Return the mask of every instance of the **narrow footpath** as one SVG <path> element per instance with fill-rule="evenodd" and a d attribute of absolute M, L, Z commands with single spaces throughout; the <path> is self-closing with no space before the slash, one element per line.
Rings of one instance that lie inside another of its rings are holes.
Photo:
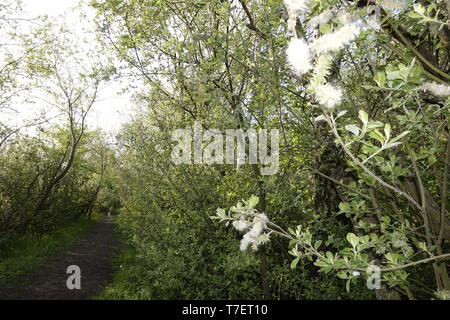
<path fill-rule="evenodd" d="M 101 289 L 112 280 L 113 274 L 112 258 L 118 249 L 118 241 L 113 232 L 115 225 L 114 219 L 110 217 L 104 217 L 100 222 L 91 229 L 78 241 L 67 250 L 56 255 L 50 258 L 33 272 L 14 279 L 6 284 L 6 286 L 0 287 L 0 300 L 82 300 L 89 299 L 100 293 Z M 69 289 L 67 285 L 68 279 L 72 276 L 69 283 L 74 284 L 76 283 L 74 279 L 75 272 L 66 273 L 69 266 L 78 266 L 81 274 L 80 281 L 81 289 Z"/>

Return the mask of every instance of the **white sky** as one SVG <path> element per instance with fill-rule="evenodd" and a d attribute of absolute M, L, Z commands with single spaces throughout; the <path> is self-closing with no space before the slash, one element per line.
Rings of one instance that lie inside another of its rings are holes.
<path fill-rule="evenodd" d="M 36 14 L 40 14 L 57 15 L 62 13 L 66 10 L 77 5 L 79 1 L 77 0 L 22 0 L 24 5 L 24 9 L 32 13 Z"/>
<path fill-rule="evenodd" d="M 99 93 L 98 101 L 94 106 L 88 119 L 88 123 L 90 127 L 101 128 L 106 131 L 111 133 L 115 132 L 119 129 L 121 124 L 127 121 L 132 113 L 133 106 L 131 102 L 130 95 L 126 94 L 120 95 L 118 92 L 124 87 L 118 81 L 111 83 Z M 77 33 L 81 34 L 82 39 L 82 25 L 79 21 L 79 17 L 77 12 L 71 9 L 77 6 L 80 0 L 22 0 L 24 11 L 30 14 L 30 16 L 45 14 L 49 16 L 58 16 L 64 14 L 66 15 L 65 22 L 70 22 L 69 26 Z M 93 27 L 93 21 L 87 21 L 88 24 Z"/>

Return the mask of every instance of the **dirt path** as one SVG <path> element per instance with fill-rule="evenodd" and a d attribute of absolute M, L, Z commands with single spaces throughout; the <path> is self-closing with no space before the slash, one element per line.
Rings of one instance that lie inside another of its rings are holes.
<path fill-rule="evenodd" d="M 0 287 L 0 299 L 52 300 L 57 299 L 69 300 L 76 299 L 88 299 L 98 294 L 103 285 L 112 280 L 113 270 L 111 261 L 112 257 L 118 248 L 118 243 L 113 233 L 114 221 L 112 218 L 105 217 L 79 240 L 66 251 L 61 253 L 50 259 L 31 274 L 20 277 L 4 287 Z M 67 269 L 71 265 L 76 265 L 80 267 L 81 273 L 81 290 L 74 289 L 70 291 L 67 287 L 66 282 L 71 275 L 66 273 Z"/>

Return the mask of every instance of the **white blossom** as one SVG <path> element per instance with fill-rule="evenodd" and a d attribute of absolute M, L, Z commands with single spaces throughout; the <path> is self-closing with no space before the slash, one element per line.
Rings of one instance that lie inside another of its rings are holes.
<path fill-rule="evenodd" d="M 240 245 L 240 250 L 242 251 L 246 251 L 249 246 L 252 242 L 252 240 L 249 235 L 250 234 L 245 234 L 241 240 Z"/>
<path fill-rule="evenodd" d="M 262 222 L 260 221 L 258 221 L 254 223 L 252 227 L 248 233 L 252 238 L 256 238 L 261 234 L 264 229 L 264 226 Z"/>
<path fill-rule="evenodd" d="M 342 25 L 346 25 L 351 23 L 352 22 L 352 18 L 351 14 L 347 11 L 339 11 L 338 16 L 337 14 L 337 19 Z"/>
<path fill-rule="evenodd" d="M 444 98 L 450 95 L 450 86 L 444 85 L 445 84 L 440 84 L 433 82 L 427 82 L 420 86 L 419 89 L 430 92 L 436 96 Z"/>
<path fill-rule="evenodd" d="M 239 231 L 243 231 L 248 228 L 248 222 L 244 220 L 236 220 L 235 222 L 234 220 L 232 224 L 235 229 Z"/>
<path fill-rule="evenodd" d="M 265 234 L 261 234 L 252 244 L 252 249 L 256 252 L 260 245 L 268 241 L 269 239 L 269 234 L 263 233 Z"/>
<path fill-rule="evenodd" d="M 324 82 L 326 77 L 329 75 L 332 61 L 332 56 L 329 54 L 322 54 L 317 57 L 314 67 L 313 72 L 314 76 L 311 82 L 313 87 Z"/>
<path fill-rule="evenodd" d="M 268 217 L 263 213 L 261 213 L 259 214 L 255 217 L 256 219 L 261 221 L 263 224 L 265 229 L 268 219 Z"/>
<path fill-rule="evenodd" d="M 306 12 L 309 8 L 310 2 L 310 0 L 284 0 L 284 3 L 289 13 L 293 13 L 298 14 Z"/>
<path fill-rule="evenodd" d="M 341 89 L 337 88 L 332 85 L 327 83 L 328 84 L 323 84 L 317 85 L 314 89 L 316 98 L 319 103 L 320 104 L 328 108 L 332 109 L 341 102 L 343 93 Z"/>
<path fill-rule="evenodd" d="M 385 9 L 396 10 L 402 10 L 406 8 L 408 4 L 408 3 L 404 1 L 390 0 L 376 0 L 377 4 L 378 4 Z"/>
<path fill-rule="evenodd" d="M 324 76 L 328 75 L 332 60 L 332 56 L 328 54 L 322 54 L 321 56 L 320 54 L 316 60 L 316 63 L 314 69 L 314 73 Z"/>
<path fill-rule="evenodd" d="M 284 3 L 287 9 L 288 15 L 288 28 L 292 33 L 296 38 L 296 32 L 295 28 L 297 19 L 299 15 L 306 12 L 309 8 L 310 0 L 284 0 Z"/>
<path fill-rule="evenodd" d="M 311 59 L 311 53 L 308 45 L 305 40 L 293 38 L 289 43 L 286 52 L 288 61 L 294 70 L 300 74 L 303 74 L 307 72 L 312 68 Z"/>
<path fill-rule="evenodd" d="M 372 16 L 368 18 L 365 21 L 366 25 L 369 29 L 378 30 L 376 31 L 381 30 L 381 25 L 379 19 L 380 18 L 376 16 L 378 15 L 372 15 Z"/>
<path fill-rule="evenodd" d="M 259 247 L 259 245 L 266 241 L 267 241 L 267 235 L 262 233 L 266 227 L 266 222 L 269 220 L 265 214 L 258 214 L 253 219 L 251 228 L 243 237 L 240 243 L 240 251 L 246 251 L 251 244 L 254 251 Z"/>
<path fill-rule="evenodd" d="M 360 272 L 356 271 L 354 271 L 353 270 L 352 275 L 356 277 L 360 276 Z"/>
<path fill-rule="evenodd" d="M 251 237 L 255 238 L 259 237 L 264 230 L 266 226 L 267 216 L 263 214 L 259 214 L 254 218 L 252 227 L 249 233 L 251 236 Z"/>
<path fill-rule="evenodd" d="M 321 25 L 326 23 L 333 17 L 334 13 L 332 10 L 328 9 L 327 9 L 318 15 L 310 19 L 309 24 L 310 27 L 314 29 Z"/>
<path fill-rule="evenodd" d="M 334 52 L 342 49 L 345 45 L 354 40 L 358 36 L 362 29 L 355 23 L 351 23 L 343 26 L 334 32 L 326 34 L 314 40 L 311 45 L 312 50 L 317 54 L 322 53 L 330 52 Z"/>

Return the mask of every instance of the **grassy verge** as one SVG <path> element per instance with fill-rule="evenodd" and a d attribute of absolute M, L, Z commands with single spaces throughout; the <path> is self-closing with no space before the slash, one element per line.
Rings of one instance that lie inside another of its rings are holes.
<path fill-rule="evenodd" d="M 0 248 L 0 284 L 6 282 L 10 279 L 20 275 L 31 271 L 45 259 L 63 249 L 77 240 L 88 230 L 97 223 L 99 217 L 89 220 L 81 218 L 74 222 L 59 228 L 49 233 L 41 235 L 24 235 L 8 243 L 3 244 Z"/>
<path fill-rule="evenodd" d="M 119 239 L 121 244 L 121 249 L 117 255 L 112 260 L 115 272 L 113 280 L 102 288 L 101 292 L 96 296 L 91 298 L 95 300 L 149 300 L 154 299 L 155 295 L 149 287 L 146 277 L 148 273 L 147 267 L 140 260 L 134 247 L 127 240 L 125 235 L 118 228 L 114 231 Z"/>
<path fill-rule="evenodd" d="M 113 281 L 105 287 L 99 295 L 93 298 L 96 300 L 134 300 L 140 298 L 136 295 L 136 291 L 133 287 L 139 282 L 137 278 L 141 274 L 139 265 L 136 260 L 136 253 L 134 249 L 130 248 L 124 248 L 120 253 L 120 254 L 113 258 L 113 262 L 116 272 Z"/>

